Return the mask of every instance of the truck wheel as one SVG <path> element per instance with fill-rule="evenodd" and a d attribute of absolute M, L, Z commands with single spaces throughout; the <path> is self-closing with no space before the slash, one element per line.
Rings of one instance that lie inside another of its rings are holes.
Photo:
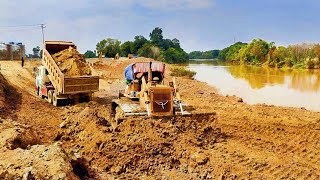
<path fill-rule="evenodd" d="M 53 93 L 52 99 L 52 103 L 54 106 L 58 106 L 58 100 L 56 94 L 57 93 Z"/>
<path fill-rule="evenodd" d="M 53 91 L 51 90 L 49 90 L 48 95 L 48 101 L 51 105 L 53 101 L 52 102 L 53 98 Z"/>
<path fill-rule="evenodd" d="M 83 98 L 83 102 L 90 102 L 91 100 L 91 96 L 86 96 Z"/>

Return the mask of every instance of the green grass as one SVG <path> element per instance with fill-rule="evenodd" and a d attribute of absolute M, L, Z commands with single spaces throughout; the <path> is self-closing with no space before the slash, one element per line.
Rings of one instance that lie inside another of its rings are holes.
<path fill-rule="evenodd" d="M 182 77 L 186 77 L 191 79 L 194 78 L 195 74 L 196 76 L 196 72 L 190 70 L 180 66 L 181 67 L 172 67 L 171 70 L 171 74 L 170 74 L 171 76 Z"/>

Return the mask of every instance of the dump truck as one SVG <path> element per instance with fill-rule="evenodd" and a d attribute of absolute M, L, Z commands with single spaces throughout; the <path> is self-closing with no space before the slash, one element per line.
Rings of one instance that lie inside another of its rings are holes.
<path fill-rule="evenodd" d="M 37 68 L 36 85 L 36 90 L 39 97 L 46 99 L 55 106 L 72 103 L 91 101 L 93 93 L 99 90 L 99 77 L 97 76 L 85 75 L 87 76 L 66 76 L 59 68 L 59 67 L 51 55 L 62 51 L 69 48 L 77 48 L 75 44 L 71 42 L 63 41 L 45 41 L 44 44 L 42 60 L 42 65 Z"/>
<path fill-rule="evenodd" d="M 172 81 L 165 83 L 164 77 L 165 73 L 165 64 L 161 62 L 137 62 L 130 65 L 126 67 L 125 72 L 125 76 L 127 85 L 125 89 L 120 91 L 118 98 L 112 101 L 112 110 L 117 124 L 122 121 L 125 117 L 130 116 L 161 116 L 184 115 L 191 114 L 184 110 L 184 105 L 181 100 L 176 83 L 174 77 Z"/>

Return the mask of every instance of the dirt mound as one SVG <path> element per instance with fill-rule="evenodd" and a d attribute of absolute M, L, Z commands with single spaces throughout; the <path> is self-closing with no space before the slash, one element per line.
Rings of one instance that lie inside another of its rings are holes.
<path fill-rule="evenodd" d="M 77 50 L 71 47 L 69 47 L 69 48 L 52 55 L 53 58 L 59 67 L 62 72 L 63 73 L 67 76 L 80 76 L 91 75 L 91 70 L 89 66 L 86 62 L 84 56 L 80 54 Z"/>
<path fill-rule="evenodd" d="M 17 109 L 20 106 L 21 96 L 16 90 L 15 88 L 11 86 L 3 76 L 0 72 L 0 117 L 4 118 L 8 116 L 13 114 L 12 111 Z"/>
<path fill-rule="evenodd" d="M 11 121 L 1 119 L 0 128 L 0 179 L 57 179 L 78 178 L 73 173 L 73 169 L 66 154 L 62 150 L 58 144 L 50 145 L 35 145 L 38 141 L 34 133 L 30 132 L 27 127 Z"/>
<path fill-rule="evenodd" d="M 112 129 L 109 107 L 100 106 L 96 103 L 90 103 L 87 107 L 80 105 L 68 108 L 63 126 L 65 128 L 58 136 L 66 147 L 64 148 L 78 153 L 87 159 L 92 168 L 99 172 L 101 180 L 110 177 L 135 177 L 139 176 L 152 177 L 159 177 L 160 174 L 166 177 L 171 177 L 170 172 L 182 173 L 180 177 L 190 177 L 199 178 L 204 170 L 210 171 L 210 157 L 206 152 L 213 148 L 217 142 L 223 141 L 224 137 L 220 130 L 214 127 L 214 122 L 216 118 L 216 114 L 201 114 L 188 117 L 170 117 L 158 119 L 130 118 L 121 123 L 116 129 Z"/>
<path fill-rule="evenodd" d="M 155 61 L 155 60 L 150 58 L 138 57 L 139 58 L 129 59 L 113 60 L 109 60 L 97 61 L 93 63 L 92 64 L 93 67 L 96 74 L 102 78 L 104 78 L 110 80 L 115 80 L 117 79 L 124 80 L 124 71 L 127 66 L 132 63 L 141 62 L 146 62 Z"/>

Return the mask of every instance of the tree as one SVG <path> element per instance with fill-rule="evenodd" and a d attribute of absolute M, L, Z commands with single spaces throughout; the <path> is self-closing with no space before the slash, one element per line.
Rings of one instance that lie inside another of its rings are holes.
<path fill-rule="evenodd" d="M 316 44 L 313 48 L 313 51 L 316 58 L 318 58 L 318 61 L 320 61 L 320 44 Z"/>
<path fill-rule="evenodd" d="M 189 53 L 189 58 L 192 59 L 203 59 L 202 53 L 203 54 L 201 51 L 193 51 Z"/>
<path fill-rule="evenodd" d="M 205 52 L 198 51 L 194 51 L 189 53 L 189 58 L 192 59 L 216 59 L 219 55 L 220 50 L 210 50 L 208 51 L 203 51 Z"/>
<path fill-rule="evenodd" d="M 121 42 L 119 40 L 115 39 L 108 38 L 101 41 L 96 45 L 96 49 L 98 53 L 103 52 L 101 53 L 105 55 L 105 57 L 116 57 L 114 56 L 118 53 L 120 53 L 120 46 Z"/>
<path fill-rule="evenodd" d="M 182 50 L 180 49 L 170 48 L 164 52 L 164 58 L 165 62 L 170 63 L 183 63 L 187 62 L 188 58 L 188 54 Z"/>
<path fill-rule="evenodd" d="M 130 54 L 133 54 L 134 50 L 134 43 L 130 41 L 127 41 L 123 43 L 123 45 L 122 43 L 120 48 L 121 52 L 120 55 L 124 57 L 127 57 L 129 53 Z"/>
<path fill-rule="evenodd" d="M 106 47 L 107 40 L 105 39 L 101 40 L 101 41 L 97 43 L 96 47 L 96 51 L 98 52 L 98 54 L 102 53 L 103 55 Z"/>
<path fill-rule="evenodd" d="M 220 51 L 219 54 L 218 58 L 222 60 L 226 60 L 228 61 L 235 60 L 239 61 L 238 56 L 239 50 L 243 47 L 247 45 L 246 43 L 238 42 Z"/>
<path fill-rule="evenodd" d="M 137 54 L 139 49 L 142 47 L 143 47 L 144 44 L 148 43 L 148 41 L 144 36 L 140 35 L 139 36 L 135 36 L 134 38 L 133 47 L 133 52 L 131 53 L 136 54 Z"/>
<path fill-rule="evenodd" d="M 166 50 L 172 47 L 174 47 L 174 46 L 173 42 L 169 39 L 164 39 L 163 41 L 162 39 L 161 47 L 159 46 L 161 49 Z"/>
<path fill-rule="evenodd" d="M 293 66 L 292 65 L 289 49 L 285 47 L 281 46 L 279 46 L 274 52 L 274 58 L 276 67 L 282 67 L 283 65 L 287 65 L 289 67 Z"/>
<path fill-rule="evenodd" d="M 162 60 L 161 55 L 161 53 L 160 48 L 153 45 L 149 43 L 145 43 L 143 47 L 138 50 L 138 55 L 141 56 L 149 58 L 152 58 L 156 60 Z"/>
<path fill-rule="evenodd" d="M 95 58 L 96 56 L 96 51 L 87 50 L 84 55 L 86 59 L 87 58 Z"/>
<path fill-rule="evenodd" d="M 173 48 L 180 49 L 181 49 L 180 45 L 180 41 L 178 39 L 174 38 L 173 40 L 172 38 Z"/>
<path fill-rule="evenodd" d="M 270 46 L 270 44 L 265 41 L 261 39 L 254 39 L 248 46 L 250 57 L 250 58 L 246 60 L 255 64 L 257 64 L 262 63 L 266 61 L 266 55 L 268 54 Z"/>
<path fill-rule="evenodd" d="M 40 56 L 39 51 L 40 53 L 40 47 L 38 46 L 32 49 L 33 53 L 33 58 L 39 58 Z"/>
<path fill-rule="evenodd" d="M 161 48 L 162 49 L 164 49 L 163 43 L 164 44 L 163 40 L 162 29 L 158 27 L 156 27 L 150 34 L 149 36 L 150 38 L 151 43 Z"/>
<path fill-rule="evenodd" d="M 292 58 L 293 64 L 303 64 L 306 59 L 309 58 L 312 53 L 312 50 L 314 46 L 315 45 L 311 44 L 304 43 L 302 44 L 290 45 L 288 48 L 290 52 Z"/>

